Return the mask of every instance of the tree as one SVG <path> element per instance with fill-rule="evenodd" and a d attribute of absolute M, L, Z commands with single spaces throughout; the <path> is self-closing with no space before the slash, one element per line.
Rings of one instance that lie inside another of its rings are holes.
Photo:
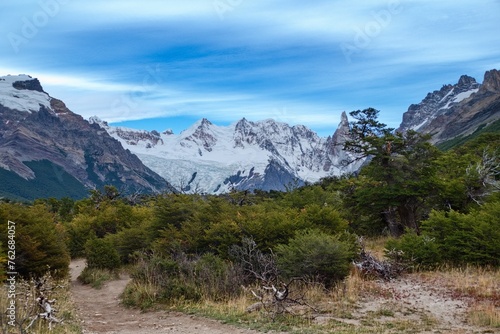
<path fill-rule="evenodd" d="M 121 264 L 120 257 L 118 252 L 113 245 L 108 239 L 104 239 L 92 238 L 87 241 L 85 245 L 85 252 L 87 263 L 87 267 L 90 268 L 107 269 L 111 270 L 119 268 Z"/>
<path fill-rule="evenodd" d="M 21 276 L 28 277 L 32 276 L 36 277 L 40 277 L 50 270 L 58 277 L 63 277 L 68 273 L 70 258 L 65 239 L 66 235 L 64 227 L 54 222 L 52 213 L 50 213 L 45 205 L 40 205 L 28 206 L 13 204 L 0 204 L 0 227 L 3 231 L 7 231 L 7 223 L 9 220 L 15 223 L 15 264 L 16 270 Z M 5 233 L 2 241 L 3 249 L 7 244 L 7 233 Z"/>
<path fill-rule="evenodd" d="M 354 153 L 361 157 L 370 158 L 370 163 L 361 170 L 360 175 L 365 176 L 369 182 L 358 184 L 352 195 L 357 209 L 368 214 L 382 217 L 393 235 L 401 235 L 407 227 L 419 233 L 419 222 L 429 212 L 433 197 L 437 194 L 439 184 L 435 176 L 437 169 L 436 161 L 440 154 L 437 148 L 429 143 L 430 136 L 420 134 L 414 131 L 396 132 L 377 121 L 378 111 L 372 108 L 354 111 L 350 114 L 358 121 L 351 123 L 350 140 L 345 143 L 345 149 Z"/>
<path fill-rule="evenodd" d="M 386 136 L 392 136 L 392 128 L 386 128 L 386 124 L 377 121 L 379 110 L 372 108 L 367 108 L 369 109 L 351 111 L 350 116 L 357 121 L 350 122 L 349 139 L 344 144 L 344 149 L 355 154 L 359 158 L 366 158 L 372 156 L 379 156 L 391 151 L 392 140 L 386 140 Z"/>
<path fill-rule="evenodd" d="M 439 166 L 438 176 L 441 186 L 443 201 L 447 210 L 454 210 L 459 212 L 466 213 L 480 205 L 484 204 L 485 200 L 492 194 L 500 191 L 500 151 L 498 148 L 500 144 L 500 135 L 484 134 L 475 139 L 453 150 L 447 152 L 438 160 Z"/>

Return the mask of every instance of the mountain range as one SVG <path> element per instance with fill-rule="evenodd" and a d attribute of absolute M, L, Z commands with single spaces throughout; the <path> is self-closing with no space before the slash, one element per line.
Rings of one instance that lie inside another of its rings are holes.
<path fill-rule="evenodd" d="M 347 115 L 343 112 L 339 126 L 333 135 L 323 139 L 303 125 L 292 126 L 269 119 L 257 122 L 248 121 L 244 118 L 228 126 L 218 126 L 203 118 L 177 135 L 169 131 L 160 132 L 156 131 L 149 132 L 110 126 L 96 117 L 90 118 L 90 123 L 98 124 L 126 148 L 133 152 L 148 166 L 169 181 L 180 190 L 186 192 L 199 192 L 215 194 L 227 192 L 233 189 L 244 190 L 285 190 L 289 187 L 302 185 L 306 182 L 315 182 L 323 177 L 343 174 L 356 171 L 364 161 L 360 160 L 347 165 L 346 161 L 354 160 L 350 153 L 343 151 L 342 147 L 349 129 Z"/>
<path fill-rule="evenodd" d="M 38 80 L 26 75 L 0 77 L 0 196 L 31 200 L 38 197 L 84 197 L 89 189 L 100 188 L 107 184 L 113 185 L 123 192 L 159 193 L 169 191 L 193 192 L 217 194 L 234 190 L 284 190 L 323 178 L 357 171 L 363 163 L 342 149 L 349 132 L 349 119 L 344 111 L 338 127 L 332 135 L 324 138 L 302 125 L 293 126 L 270 119 L 253 122 L 244 118 L 228 126 L 218 126 L 204 118 L 177 135 L 170 130 L 159 132 L 114 127 L 96 117 L 91 117 L 88 121 L 68 109 L 63 102 L 46 93 Z M 432 141 L 437 144 L 467 136 L 500 120 L 500 71 L 486 71 L 482 84 L 463 74 L 455 85 L 448 84 L 428 94 L 420 103 L 411 105 L 403 115 L 403 120 L 397 131 L 415 130 L 419 132 L 432 134 Z"/>

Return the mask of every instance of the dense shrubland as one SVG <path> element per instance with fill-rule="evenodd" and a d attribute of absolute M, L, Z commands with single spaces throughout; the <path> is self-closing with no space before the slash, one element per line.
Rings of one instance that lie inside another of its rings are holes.
<path fill-rule="evenodd" d="M 500 134 L 486 134 L 451 151 L 443 152 L 430 145 L 427 137 L 411 131 L 405 134 L 395 133 L 377 121 L 378 110 L 368 109 L 353 112 L 352 136 L 345 148 L 361 156 L 370 157 L 370 162 L 356 175 L 330 178 L 286 192 L 234 192 L 218 196 L 203 194 L 169 194 L 127 197 L 112 187 L 92 191 L 86 199 L 75 201 L 68 199 L 41 199 L 32 204 L 0 203 L 0 226 L 5 232 L 7 220 L 17 222 L 16 266 L 22 277 L 41 276 L 49 269 L 56 275 L 66 275 L 70 257 L 86 257 L 89 269 L 112 271 L 123 265 L 131 266 L 133 281 L 124 294 L 124 303 L 145 308 L 158 303 L 173 304 L 179 301 L 228 300 L 258 285 L 274 289 L 297 278 L 329 289 L 348 276 L 352 261 L 359 260 L 360 252 L 357 236 L 393 236 L 385 247 L 409 268 L 433 268 L 442 264 L 459 265 L 470 264 L 499 267 L 500 263 L 500 159 L 499 154 Z M 6 254 L 7 239 L 3 237 L 0 243 L 2 254 Z"/>

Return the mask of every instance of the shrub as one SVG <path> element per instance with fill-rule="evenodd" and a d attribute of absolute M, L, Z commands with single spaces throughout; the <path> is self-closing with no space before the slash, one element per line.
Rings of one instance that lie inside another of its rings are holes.
<path fill-rule="evenodd" d="M 126 292 L 127 304 L 144 307 L 156 301 L 172 304 L 180 300 L 198 301 L 203 298 L 209 300 L 224 300 L 237 295 L 241 292 L 241 284 L 243 280 L 242 270 L 230 262 L 224 260 L 218 256 L 208 253 L 200 257 L 196 256 L 189 257 L 182 253 L 171 255 L 159 255 L 155 253 L 136 253 L 135 257 L 137 261 L 135 270 L 132 276 L 134 280 L 128 287 Z M 154 294 L 149 293 L 154 290 Z"/>
<path fill-rule="evenodd" d="M 144 228 L 138 227 L 132 227 L 134 228 L 125 229 L 113 235 L 109 235 L 105 238 L 109 238 L 116 247 L 120 257 L 122 263 L 127 264 L 131 262 L 131 258 L 134 253 L 143 250 L 147 244 L 147 232 Z"/>
<path fill-rule="evenodd" d="M 114 278 L 117 278 L 117 273 L 112 271 L 108 269 L 104 269 L 92 268 L 86 267 L 78 277 L 78 280 L 83 284 L 87 284 L 91 286 L 96 289 L 100 289 L 104 283 Z"/>
<path fill-rule="evenodd" d="M 157 295 L 158 287 L 150 283 L 135 281 L 131 281 L 126 287 L 124 291 L 121 296 L 122 303 L 126 306 L 131 307 L 139 307 L 143 310 L 147 309 L 153 306 L 157 301 Z"/>
<path fill-rule="evenodd" d="M 336 282 L 343 279 L 349 274 L 350 264 L 357 254 L 356 247 L 351 238 L 344 238 L 340 235 L 333 235 L 327 234 L 318 230 L 308 230 L 299 232 L 285 245 L 279 245 L 276 249 L 278 264 L 280 270 L 287 278 L 298 277 L 305 277 L 316 278 L 323 282 L 327 287 L 331 286 Z"/>
<path fill-rule="evenodd" d="M 462 214 L 455 211 L 446 212 L 440 211 L 433 211 L 428 219 L 422 223 L 422 234 L 418 236 L 414 234 L 406 234 L 400 240 L 390 241 L 387 245 L 388 249 L 402 250 L 407 259 L 413 259 L 416 264 L 425 267 L 432 267 L 440 263 L 446 263 L 454 265 L 470 264 L 500 266 L 500 218 L 500 202 L 492 202 L 484 205 L 478 209 L 468 214 Z"/>
<path fill-rule="evenodd" d="M 5 203 L 0 205 L 0 230 L 2 231 L 0 239 L 2 246 L 0 253 L 7 254 L 8 239 L 6 235 L 8 220 L 15 222 L 15 257 L 16 271 L 22 276 L 27 278 L 31 276 L 42 277 L 49 269 L 56 278 L 61 278 L 67 275 L 69 267 L 70 257 L 65 241 L 66 234 L 63 226 L 53 222 L 53 216 L 47 209 L 45 205 L 37 205 L 29 206 Z"/>
<path fill-rule="evenodd" d="M 230 262 L 224 260 L 218 256 L 207 252 L 194 262 L 194 275 L 193 279 L 195 284 L 197 283 L 201 288 L 201 291 L 204 296 L 212 300 L 223 300 L 228 298 L 237 296 L 241 291 L 241 285 L 243 282 L 243 271 L 241 267 L 237 266 Z"/>
<path fill-rule="evenodd" d="M 432 269 L 441 262 L 442 257 L 439 249 L 439 245 L 434 238 L 424 235 L 419 236 L 412 231 L 404 235 L 399 239 L 390 239 L 386 245 L 386 256 L 390 259 L 401 263 L 410 270 L 413 265 L 417 265 L 420 269 Z"/>
<path fill-rule="evenodd" d="M 120 267 L 120 257 L 118 252 L 109 240 L 105 239 L 92 238 L 86 242 L 85 247 L 85 252 L 87 263 L 87 268 L 93 268 L 114 270 Z"/>

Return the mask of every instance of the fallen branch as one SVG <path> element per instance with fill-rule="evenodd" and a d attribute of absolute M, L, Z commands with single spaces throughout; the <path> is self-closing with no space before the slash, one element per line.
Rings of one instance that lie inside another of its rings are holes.
<path fill-rule="evenodd" d="M 52 304 L 54 304 L 56 300 L 55 299 L 51 300 L 49 300 L 42 295 L 42 296 L 38 297 L 36 300 L 44 312 L 38 314 L 33 317 L 30 323 L 26 328 L 26 330 L 30 328 L 37 319 L 44 319 L 48 321 L 49 323 L 49 330 L 53 329 L 52 328 L 52 323 L 61 323 L 62 321 L 56 318 L 53 314 L 56 311 L 52 308 Z"/>
<path fill-rule="evenodd" d="M 396 254 L 393 253 L 390 258 L 395 260 L 388 261 L 380 260 L 375 257 L 365 250 L 364 245 L 362 239 L 359 242 L 361 246 L 360 260 L 356 262 L 353 262 L 354 265 L 363 275 L 381 278 L 385 280 L 390 280 L 399 276 L 406 270 L 406 266 L 401 262 L 397 260 L 402 256 L 402 251 L 400 251 Z M 398 251 L 391 251 L 390 254 Z"/>
<path fill-rule="evenodd" d="M 260 301 L 251 305 L 247 308 L 247 312 L 259 311 L 263 309 L 270 314 L 274 318 L 278 315 L 285 313 L 294 314 L 289 307 L 292 305 L 296 305 L 305 306 L 314 311 L 317 310 L 303 300 L 303 297 L 297 298 L 290 298 L 290 287 L 293 282 L 302 279 L 294 278 L 287 284 L 281 281 L 281 288 L 276 288 L 275 285 L 267 286 L 262 286 L 262 294 L 259 294 L 252 290 L 251 291 L 254 297 L 255 297 Z"/>

